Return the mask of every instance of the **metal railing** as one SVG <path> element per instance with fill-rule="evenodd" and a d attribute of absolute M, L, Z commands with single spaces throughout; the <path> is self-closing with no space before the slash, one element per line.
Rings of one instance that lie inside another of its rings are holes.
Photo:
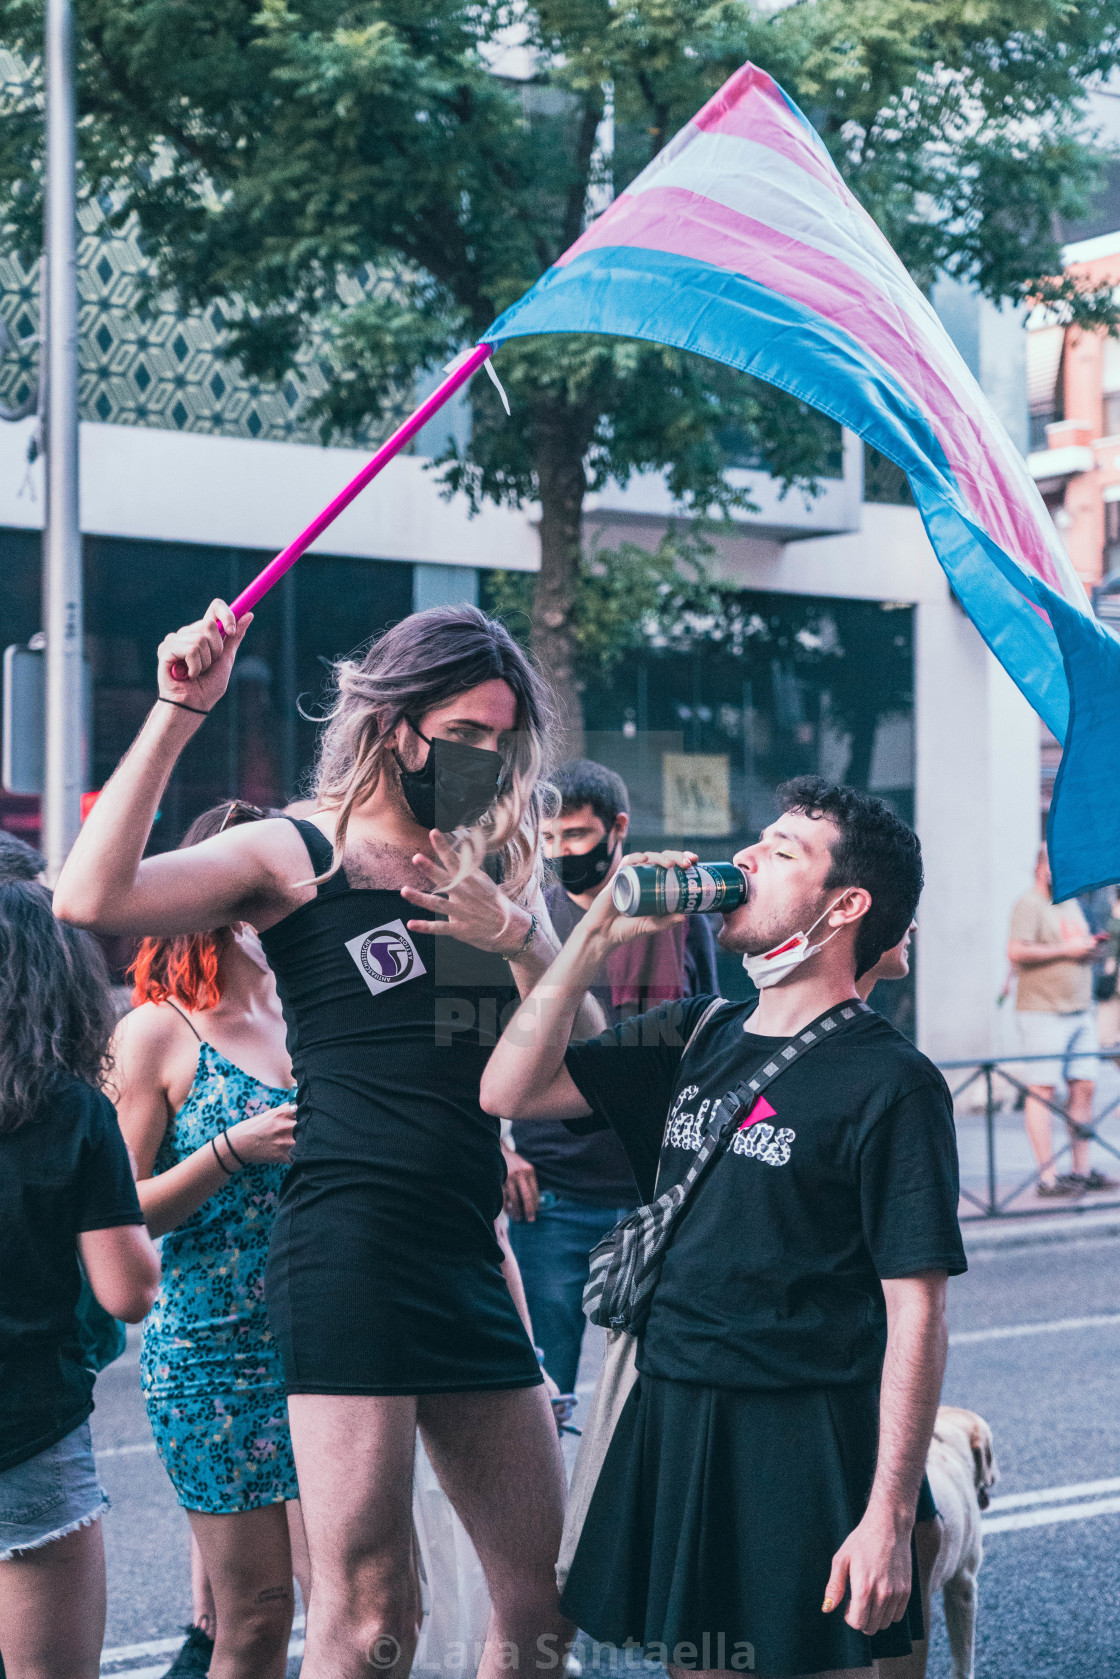
<path fill-rule="evenodd" d="M 1072 1119 L 1067 1110 L 1054 1101 L 1031 1093 L 1031 1087 L 1006 1069 L 1035 1063 L 1059 1064 L 1094 1059 L 1099 1063 L 1110 1060 L 1120 1066 L 1120 1046 L 1108 1050 L 1086 1051 L 1067 1057 L 1061 1054 L 1017 1055 L 939 1062 L 939 1068 L 944 1074 L 970 1069 L 969 1076 L 951 1091 L 955 1113 L 958 1100 L 980 1080 L 984 1083 L 983 1119 L 985 1128 L 987 1193 L 984 1199 L 962 1186 L 960 1197 L 978 1210 L 962 1215 L 962 1222 L 1007 1218 L 1034 1217 L 1120 1207 L 1120 1190 L 1107 1200 L 1100 1193 L 1057 1198 L 1053 1204 L 1016 1207 L 1012 1204 L 1037 1185 L 1045 1173 L 1058 1166 L 1072 1151 L 1073 1140 L 1093 1141 L 1119 1162 L 1120 1150 L 1098 1132 L 1100 1124 L 1120 1109 L 1120 1095 L 1086 1125 Z M 1063 1122 L 1065 1140 L 1048 1161 L 1009 1190 L 1000 1190 L 997 1163 L 997 1116 L 1006 1106 L 999 1098 L 1005 1085 L 1015 1091 L 1014 1107 L 1021 1096 L 1038 1102 Z M 996 1080 L 1003 1081 L 997 1092 Z"/>

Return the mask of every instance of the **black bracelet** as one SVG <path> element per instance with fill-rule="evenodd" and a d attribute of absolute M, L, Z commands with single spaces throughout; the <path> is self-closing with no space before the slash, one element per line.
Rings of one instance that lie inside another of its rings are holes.
<path fill-rule="evenodd" d="M 201 716 L 209 716 L 209 710 L 194 707 L 186 703 L 159 694 L 157 697 L 159 703 L 165 703 Z"/>
<path fill-rule="evenodd" d="M 537 930 L 538 920 L 534 911 L 531 915 L 530 926 L 524 939 L 517 949 L 505 958 L 508 962 L 514 960 L 521 956 L 530 946 Z"/>
<path fill-rule="evenodd" d="M 231 1141 L 227 1128 L 223 1130 L 221 1134 L 232 1156 L 241 1168 L 245 1168 L 248 1163 L 238 1154 Z"/>
<path fill-rule="evenodd" d="M 227 1177 L 231 1178 L 234 1174 L 230 1168 L 226 1167 L 219 1154 L 216 1145 L 216 1140 L 212 1135 L 210 1142 L 215 1158 L 220 1167 Z"/>

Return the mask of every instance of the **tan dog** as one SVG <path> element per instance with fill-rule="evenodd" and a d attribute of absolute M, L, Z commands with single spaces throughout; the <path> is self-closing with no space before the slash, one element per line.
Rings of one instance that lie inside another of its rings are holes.
<path fill-rule="evenodd" d="M 989 1503 L 989 1490 L 998 1478 L 991 1429 L 984 1419 L 971 1410 L 943 1405 L 938 1411 L 926 1469 L 940 1518 L 939 1546 L 930 1582 L 930 1592 L 942 1590 L 954 1679 L 973 1679 L 975 1626 L 978 1599 L 977 1576 L 982 1559 L 981 1512 Z"/>

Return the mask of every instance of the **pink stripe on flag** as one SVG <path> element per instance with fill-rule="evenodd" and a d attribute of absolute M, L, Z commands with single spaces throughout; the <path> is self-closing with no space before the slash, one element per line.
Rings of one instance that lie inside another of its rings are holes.
<path fill-rule="evenodd" d="M 939 437 L 966 502 L 997 542 L 1062 594 L 1066 595 L 1034 513 L 986 440 L 986 422 L 969 392 L 934 362 L 934 349 L 918 340 L 919 327 L 880 292 L 871 291 L 866 277 L 798 240 L 686 189 L 651 187 L 639 195 L 623 194 L 565 255 L 565 263 L 597 247 L 626 246 L 662 251 L 739 273 L 807 307 L 872 352 L 911 394 Z"/>
<path fill-rule="evenodd" d="M 850 196 L 822 145 L 797 117 L 773 80 L 752 65 L 747 65 L 716 94 L 693 120 L 691 126 L 698 130 L 749 139 L 769 148 L 802 168 L 848 208 L 859 205 Z"/>

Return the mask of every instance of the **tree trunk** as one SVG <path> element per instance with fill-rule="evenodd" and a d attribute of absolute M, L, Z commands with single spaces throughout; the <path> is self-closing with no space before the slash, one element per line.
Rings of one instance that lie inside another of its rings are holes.
<path fill-rule="evenodd" d="M 576 651 L 572 623 L 582 549 L 582 510 L 586 489 L 586 477 L 575 425 L 566 410 L 538 417 L 536 463 L 541 505 L 540 542 L 541 566 L 535 590 L 531 642 L 538 664 L 552 688 L 557 728 L 552 743 L 554 763 L 583 753 L 583 722 L 581 698 L 576 679 Z"/>

